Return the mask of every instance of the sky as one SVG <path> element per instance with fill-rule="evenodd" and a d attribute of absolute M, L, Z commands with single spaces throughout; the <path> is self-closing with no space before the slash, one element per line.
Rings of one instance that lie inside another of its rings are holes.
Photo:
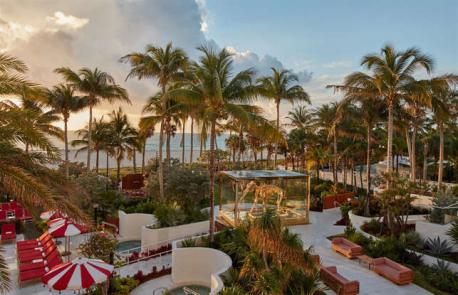
<path fill-rule="evenodd" d="M 195 47 L 206 42 L 218 48 L 227 47 L 234 55 L 234 67 L 236 71 L 251 67 L 255 68 L 258 75 L 268 75 L 271 67 L 289 69 L 298 75 L 300 83 L 312 98 L 313 107 L 339 99 L 339 95 L 324 87 L 329 84 L 341 83 L 346 74 L 362 69 L 359 65 L 362 56 L 369 53 L 377 53 L 384 44 L 393 44 L 399 51 L 415 46 L 433 57 L 436 62 L 435 75 L 446 73 L 458 73 L 458 1 L 454 0 L 351 0 L 291 0 L 285 1 L 267 0 L 36 0 L 0 0 L 0 51 L 16 56 L 25 61 L 30 69 L 27 75 L 29 79 L 49 87 L 63 81 L 53 71 L 56 67 L 67 66 L 76 69 L 83 67 L 98 68 L 113 75 L 117 82 L 128 90 L 132 101 L 132 105 L 121 104 L 134 125 L 138 122 L 144 102 L 158 89 L 155 80 L 125 80 L 130 66 L 119 62 L 119 58 L 134 51 L 142 51 L 147 44 L 162 46 L 169 42 L 186 50 L 192 58 L 198 57 Z M 84 111 L 70 117 L 69 129 L 77 129 L 83 127 L 87 121 L 88 113 Z M 261 100 L 255 103 L 264 107 L 266 116 L 273 119 L 275 110 L 272 102 Z M 101 116 L 119 107 L 115 105 L 104 104 L 95 108 L 95 116 Z M 293 106 L 286 103 L 281 105 L 281 117 L 286 116 Z"/>

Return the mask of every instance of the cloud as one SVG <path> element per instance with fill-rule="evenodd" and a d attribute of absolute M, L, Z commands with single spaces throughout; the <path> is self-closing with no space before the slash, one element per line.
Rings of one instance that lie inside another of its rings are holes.
<path fill-rule="evenodd" d="M 326 64 L 323 65 L 324 68 L 332 69 L 339 68 L 347 68 L 352 66 L 352 62 L 350 61 L 336 61 Z"/>
<path fill-rule="evenodd" d="M 46 30 L 52 32 L 56 32 L 62 30 L 77 30 L 81 28 L 89 23 L 89 19 L 85 18 L 79 18 L 72 15 L 66 15 L 60 11 L 56 11 L 53 16 L 47 16 L 45 19 L 48 24 Z"/>
<path fill-rule="evenodd" d="M 208 32 L 208 20 L 209 12 L 206 6 L 206 0 L 195 0 L 200 12 L 200 30 L 205 33 Z"/>

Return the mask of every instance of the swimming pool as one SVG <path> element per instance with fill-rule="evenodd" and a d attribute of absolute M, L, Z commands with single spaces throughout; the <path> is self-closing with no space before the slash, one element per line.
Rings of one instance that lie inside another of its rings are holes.
<path fill-rule="evenodd" d="M 141 241 L 139 240 L 131 240 L 129 241 L 125 241 L 118 243 L 117 248 L 118 249 L 116 249 L 118 253 L 120 252 L 124 252 L 128 251 L 131 252 L 135 252 L 133 251 L 139 252 L 141 247 Z"/>
<path fill-rule="evenodd" d="M 196 285 L 187 285 L 189 286 L 184 286 L 173 289 L 169 291 L 171 295 L 198 295 L 196 294 L 202 295 L 206 295 L 210 294 L 210 289 L 204 286 Z"/>

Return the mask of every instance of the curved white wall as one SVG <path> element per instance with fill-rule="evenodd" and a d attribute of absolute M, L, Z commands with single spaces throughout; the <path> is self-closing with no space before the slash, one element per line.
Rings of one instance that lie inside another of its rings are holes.
<path fill-rule="evenodd" d="M 142 227 L 146 225 L 151 225 L 156 224 L 157 220 L 154 215 L 150 214 L 136 213 L 132 213 L 128 214 L 121 210 L 118 211 L 119 223 L 119 240 L 140 240 L 142 233 Z"/>
<path fill-rule="evenodd" d="M 220 275 L 228 270 L 232 265 L 232 259 L 226 254 L 218 250 L 210 248 L 194 247 L 188 248 L 174 248 L 172 254 L 172 280 L 175 285 L 199 284 L 211 288 L 210 294 L 216 294 L 220 292 L 224 286 L 222 281 Z"/>
<path fill-rule="evenodd" d="M 447 233 L 453 225 L 449 224 L 443 224 L 445 225 L 433 223 L 426 221 L 418 221 L 416 224 L 416 230 L 420 235 L 423 239 L 424 239 L 440 237 L 441 241 L 446 240 L 450 243 L 448 244 L 453 244 L 451 237 L 447 235 Z M 454 251 L 458 251 L 458 246 L 454 245 Z"/>
<path fill-rule="evenodd" d="M 181 225 L 177 226 L 154 229 L 149 228 L 144 225 L 141 229 L 141 243 L 142 249 L 151 248 L 155 248 L 161 244 L 166 242 L 168 243 L 174 240 L 181 239 L 195 235 L 204 233 L 208 232 L 209 226 L 209 221 L 208 220 L 199 222 Z"/>

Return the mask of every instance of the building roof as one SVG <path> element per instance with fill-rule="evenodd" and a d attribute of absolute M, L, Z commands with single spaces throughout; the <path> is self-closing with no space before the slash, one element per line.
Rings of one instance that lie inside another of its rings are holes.
<path fill-rule="evenodd" d="M 234 170 L 230 171 L 221 171 L 220 174 L 227 176 L 232 179 L 237 181 L 240 180 L 268 179 L 277 179 L 281 178 L 286 179 L 296 179 L 303 178 L 307 177 L 307 174 L 286 170 Z"/>

